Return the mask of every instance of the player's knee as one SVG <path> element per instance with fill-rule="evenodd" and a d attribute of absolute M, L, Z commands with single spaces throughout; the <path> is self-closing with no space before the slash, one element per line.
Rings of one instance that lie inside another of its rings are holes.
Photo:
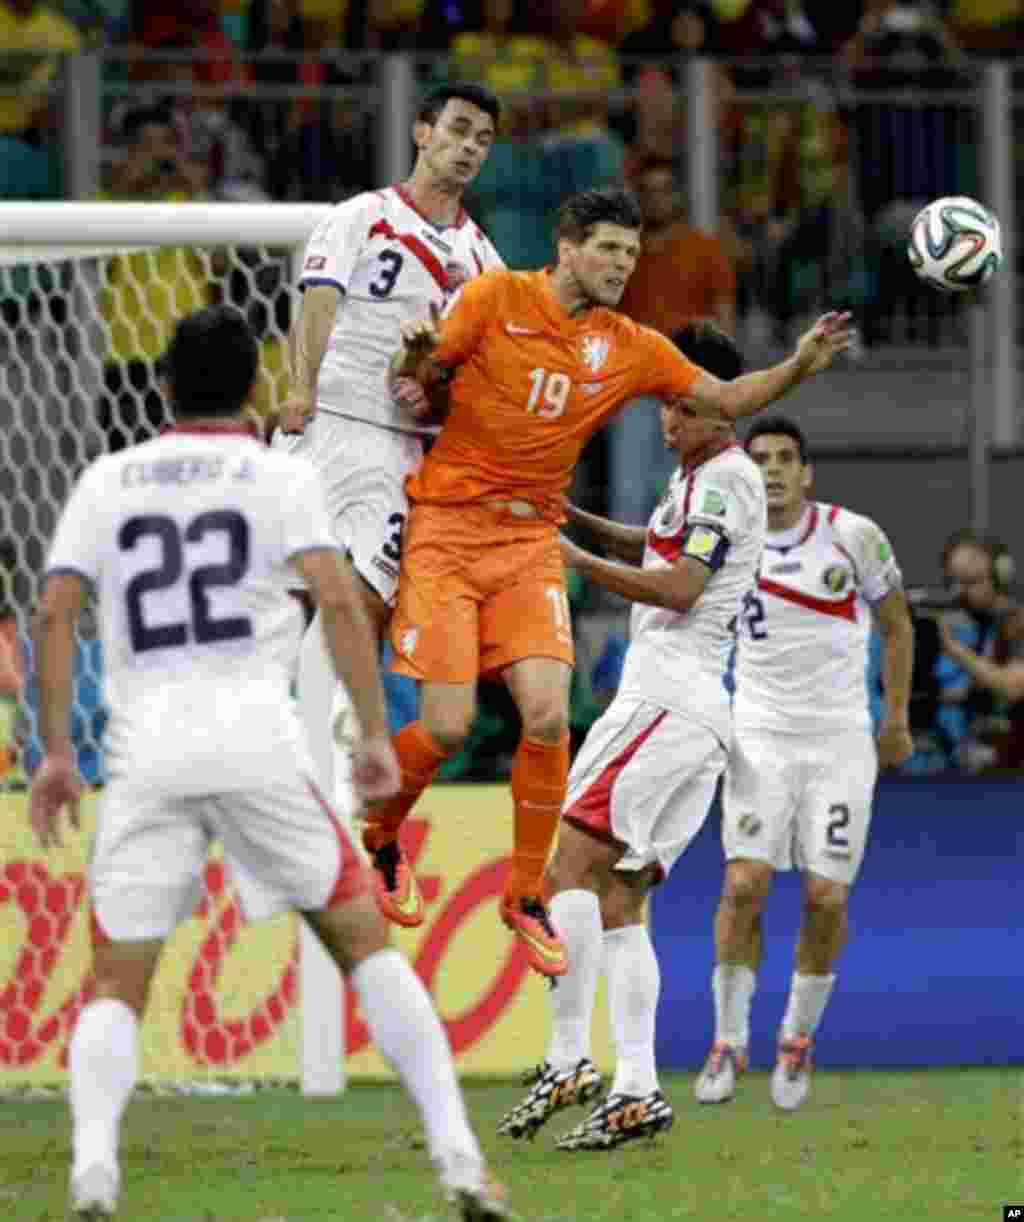
<path fill-rule="evenodd" d="M 428 718 L 424 718 L 425 728 L 438 747 L 448 755 L 454 754 L 461 749 L 469 735 L 475 712 L 461 709 L 434 713 Z"/>
<path fill-rule="evenodd" d="M 722 899 L 724 903 L 744 907 L 755 912 L 760 912 L 770 888 L 772 876 L 771 868 L 761 863 L 732 861 L 727 867 Z"/>
<path fill-rule="evenodd" d="M 602 925 L 606 931 L 643 923 L 646 898 L 654 880 L 653 874 L 647 870 L 623 872 L 610 870 L 606 884 L 599 896 Z"/>
<path fill-rule="evenodd" d="M 558 745 L 568 732 L 568 712 L 559 704 L 545 702 L 523 711 L 523 732 L 526 737 L 550 745 Z"/>
<path fill-rule="evenodd" d="M 845 913 L 850 889 L 844 884 L 821 878 L 813 877 L 806 880 L 804 896 L 804 908 L 808 916 L 819 921 L 840 921 Z"/>

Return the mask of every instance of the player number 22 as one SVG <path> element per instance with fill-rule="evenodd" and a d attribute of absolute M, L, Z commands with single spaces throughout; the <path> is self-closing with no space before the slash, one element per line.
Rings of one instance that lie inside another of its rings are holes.
<path fill-rule="evenodd" d="M 242 514 L 233 510 L 214 510 L 197 515 L 182 532 L 174 519 L 163 515 L 145 514 L 126 519 L 119 532 L 118 542 L 121 552 L 132 552 L 142 540 L 153 539 L 158 546 L 159 559 L 153 566 L 135 574 L 125 587 L 125 594 L 129 633 L 133 650 L 138 653 L 160 648 L 179 647 L 188 643 L 190 624 L 183 622 L 156 624 L 146 622 L 143 599 L 174 587 L 185 576 L 186 544 L 197 544 L 210 535 L 223 536 L 226 562 L 193 567 L 187 576 L 192 640 L 201 644 L 252 637 L 253 625 L 249 616 L 215 616 L 211 613 L 210 594 L 215 588 L 234 586 L 244 577 L 249 567 L 250 545 L 249 523 Z"/>
<path fill-rule="evenodd" d="M 572 384 L 569 376 L 559 372 L 550 372 L 544 368 L 535 368 L 530 373 L 531 389 L 527 404 L 526 412 L 543 419 L 556 419 L 564 413 Z"/>

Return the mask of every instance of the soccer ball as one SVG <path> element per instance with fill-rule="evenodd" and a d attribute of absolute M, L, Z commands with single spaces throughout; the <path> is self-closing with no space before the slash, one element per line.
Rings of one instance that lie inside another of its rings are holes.
<path fill-rule="evenodd" d="M 907 251 L 911 265 L 918 277 L 931 286 L 947 293 L 968 291 L 987 281 L 999 266 L 1002 259 L 1000 225 L 994 214 L 975 200 L 964 196 L 943 197 L 931 202 L 919 212 L 912 223 Z"/>

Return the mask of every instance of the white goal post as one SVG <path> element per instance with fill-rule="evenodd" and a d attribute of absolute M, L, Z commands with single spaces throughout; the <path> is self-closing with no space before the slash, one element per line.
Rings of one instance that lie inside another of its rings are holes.
<path fill-rule="evenodd" d="M 53 522 L 82 466 L 99 452 L 140 439 L 138 430 L 153 427 L 153 360 L 176 316 L 207 303 L 207 293 L 238 301 L 260 319 L 264 353 L 283 356 L 287 310 L 293 305 L 297 263 L 313 227 L 331 212 L 331 205 L 198 203 L 32 203 L 0 203 L 0 528 L 2 601 L 13 608 L 20 632 L 26 631 Z M 305 1094 L 334 1094 L 345 1087 L 343 997 L 339 973 L 304 924 L 300 936 L 301 1082 Z M 90 727 L 91 710 L 77 710 L 86 743 L 99 754 L 98 732 Z M 263 369 L 271 408 L 280 396 L 282 366 L 273 376 Z M 95 419 L 97 402 L 103 405 L 103 423 Z"/>

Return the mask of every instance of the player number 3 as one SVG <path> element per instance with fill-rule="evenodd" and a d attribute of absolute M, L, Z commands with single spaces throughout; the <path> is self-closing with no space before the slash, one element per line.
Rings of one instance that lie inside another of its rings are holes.
<path fill-rule="evenodd" d="M 562 372 L 550 372 L 544 368 L 535 368 L 530 372 L 531 389 L 527 404 L 527 413 L 543 419 L 555 419 L 563 415 L 572 385 L 570 378 Z"/>

